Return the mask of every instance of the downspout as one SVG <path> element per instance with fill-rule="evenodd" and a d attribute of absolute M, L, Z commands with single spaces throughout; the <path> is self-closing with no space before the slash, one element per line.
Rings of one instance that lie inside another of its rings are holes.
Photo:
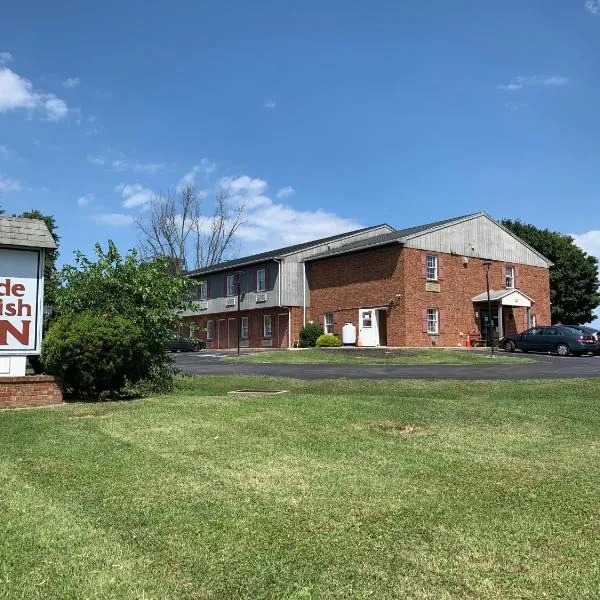
<path fill-rule="evenodd" d="M 306 325 L 306 265 L 305 261 L 302 261 L 303 267 L 303 327 L 307 326 Z"/>

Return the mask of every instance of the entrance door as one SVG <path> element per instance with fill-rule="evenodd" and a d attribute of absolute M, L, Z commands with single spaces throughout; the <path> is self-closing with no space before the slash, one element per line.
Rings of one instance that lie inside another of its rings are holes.
<path fill-rule="evenodd" d="M 498 308 L 492 308 L 491 313 L 491 321 L 490 318 L 490 313 L 488 309 L 485 309 L 480 309 L 480 329 L 482 337 L 487 341 L 490 339 L 493 333 L 494 340 L 498 338 L 499 329 L 498 320 Z"/>
<path fill-rule="evenodd" d="M 228 348 L 237 348 L 238 339 L 237 318 L 230 318 L 228 321 Z"/>
<path fill-rule="evenodd" d="M 362 346 L 375 347 L 379 345 L 379 335 L 377 315 L 377 309 L 359 309 L 359 340 Z"/>
<path fill-rule="evenodd" d="M 278 317 L 277 346 L 281 348 L 287 348 L 289 344 L 288 333 L 289 319 L 287 314 L 279 314 Z"/>
<path fill-rule="evenodd" d="M 223 319 L 219 319 L 217 323 L 217 347 L 220 349 L 226 349 L 228 344 L 227 325 L 227 320 Z"/>

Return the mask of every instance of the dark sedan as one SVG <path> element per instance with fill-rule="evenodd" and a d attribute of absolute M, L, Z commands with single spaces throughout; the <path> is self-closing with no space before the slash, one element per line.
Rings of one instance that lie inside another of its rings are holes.
<path fill-rule="evenodd" d="M 591 327 L 586 326 L 574 325 L 563 325 L 566 327 L 577 330 L 585 334 L 590 335 L 595 338 L 597 347 L 596 348 L 595 353 L 600 355 L 600 331 Z"/>
<path fill-rule="evenodd" d="M 508 352 L 519 350 L 526 352 L 532 351 L 543 352 L 554 352 L 561 356 L 567 356 L 571 354 L 579 356 L 589 352 L 596 352 L 598 348 L 598 343 L 592 335 L 567 326 L 547 326 L 543 327 L 533 327 L 519 334 L 504 337 L 500 342 L 500 346 Z"/>
<path fill-rule="evenodd" d="M 204 341 L 191 338 L 187 338 L 180 336 L 174 336 L 167 341 L 167 350 L 171 352 L 194 352 L 205 348 L 206 346 Z"/>

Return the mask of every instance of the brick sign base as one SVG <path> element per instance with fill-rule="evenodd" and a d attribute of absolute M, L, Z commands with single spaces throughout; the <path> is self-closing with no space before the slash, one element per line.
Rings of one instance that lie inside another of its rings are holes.
<path fill-rule="evenodd" d="M 22 407 L 43 406 L 63 403 L 62 388 L 58 380 L 52 376 L 44 375 L 32 375 L 34 376 L 14 377 L 0 377 L 0 409 L 5 408 Z"/>

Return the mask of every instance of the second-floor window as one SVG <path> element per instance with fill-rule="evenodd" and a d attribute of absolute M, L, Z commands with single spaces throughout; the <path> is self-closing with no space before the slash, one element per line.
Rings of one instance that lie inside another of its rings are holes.
<path fill-rule="evenodd" d="M 333 334 L 333 328 L 334 322 L 333 317 L 333 313 L 325 313 L 324 320 L 324 333 L 329 334 Z"/>
<path fill-rule="evenodd" d="M 198 299 L 201 300 L 207 300 L 208 296 L 208 286 L 207 281 L 201 281 L 199 284 L 198 295 Z"/>
<path fill-rule="evenodd" d="M 264 269 L 260 269 L 258 270 L 257 271 L 257 292 L 261 292 L 266 290 L 266 270 Z"/>
<path fill-rule="evenodd" d="M 426 270 L 427 280 L 436 281 L 438 280 L 438 257 L 434 255 L 427 255 Z"/>
<path fill-rule="evenodd" d="M 507 266 L 505 270 L 506 275 L 505 278 L 505 287 L 508 288 L 514 288 L 515 286 L 515 272 L 514 266 Z"/>
<path fill-rule="evenodd" d="M 234 296 L 236 295 L 235 282 L 235 275 L 228 275 L 226 281 L 226 292 L 228 297 Z"/>

